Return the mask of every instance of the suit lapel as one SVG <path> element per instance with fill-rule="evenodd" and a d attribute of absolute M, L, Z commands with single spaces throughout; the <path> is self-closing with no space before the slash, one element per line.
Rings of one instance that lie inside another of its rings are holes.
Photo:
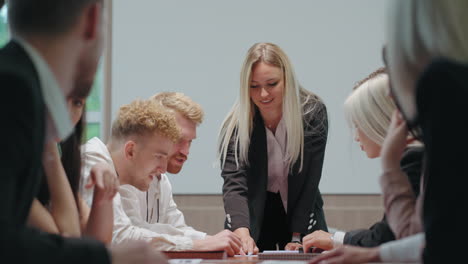
<path fill-rule="evenodd" d="M 308 164 L 304 164 L 301 172 L 299 174 L 300 164 L 300 159 L 295 162 L 292 171 L 289 172 L 288 177 L 288 212 L 292 212 L 294 209 L 294 205 L 296 205 L 306 178 L 308 169 Z M 304 161 L 309 160 L 309 153 L 304 146 Z"/>
<path fill-rule="evenodd" d="M 255 225 L 250 225 L 259 229 L 253 231 L 254 239 L 257 239 L 260 231 L 263 217 L 266 195 L 268 176 L 268 163 L 266 139 L 266 133 L 262 118 L 258 112 L 257 112 L 254 118 L 254 122 L 249 151 L 249 160 L 250 164 L 248 176 L 248 195 L 251 206 L 250 209 L 251 221 L 255 222 Z"/>

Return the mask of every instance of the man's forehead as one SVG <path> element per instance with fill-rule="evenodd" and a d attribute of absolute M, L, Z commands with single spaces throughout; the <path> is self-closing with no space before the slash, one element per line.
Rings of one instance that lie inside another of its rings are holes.
<path fill-rule="evenodd" d="M 176 119 L 180 129 L 181 129 L 181 138 L 184 140 L 192 140 L 196 138 L 196 136 L 197 124 L 193 121 L 186 117 L 185 117 L 179 113 Z"/>
<path fill-rule="evenodd" d="M 175 112 L 175 114 L 176 120 L 179 125 L 190 126 L 196 127 L 196 123 L 188 117 L 179 112 Z"/>
<path fill-rule="evenodd" d="M 156 151 L 156 150 L 165 151 L 165 149 L 172 147 L 173 143 L 169 138 L 156 131 L 155 132 L 146 134 L 145 135 L 141 135 L 137 137 L 136 142 L 141 145 L 145 147 L 150 147 Z"/>
<path fill-rule="evenodd" d="M 152 142 L 152 144 L 147 144 L 146 147 L 150 149 L 150 151 L 154 153 L 154 154 L 165 155 L 169 155 L 172 149 L 172 142 L 168 143 L 169 142 Z"/>

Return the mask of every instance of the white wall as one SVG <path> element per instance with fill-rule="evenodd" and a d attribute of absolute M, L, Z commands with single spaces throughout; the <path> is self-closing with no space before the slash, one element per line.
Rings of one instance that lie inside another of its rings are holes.
<path fill-rule="evenodd" d="M 343 116 L 343 103 L 355 82 L 382 65 L 380 49 L 383 43 L 384 15 L 385 6 L 383 0 L 329 0 L 325 1 L 311 0 L 282 1 L 276 0 L 239 0 L 231 1 L 209 0 L 180 0 L 166 1 L 144 0 L 113 0 L 112 103 L 113 118 L 119 106 L 137 98 L 146 98 L 160 91 L 181 91 L 202 105 L 206 113 L 205 122 L 198 128 L 198 138 L 193 142 L 188 162 L 179 175 L 171 175 L 174 193 L 192 194 L 197 193 L 221 193 L 222 181 L 219 168 L 214 168 L 217 134 L 222 121 L 238 95 L 238 89 L 240 68 L 246 52 L 253 43 L 266 41 L 275 43 L 283 48 L 293 62 L 298 78 L 303 86 L 321 96 L 328 108 L 330 123 L 329 138 L 320 188 L 323 193 L 378 193 L 379 160 L 369 160 L 354 142 Z"/>

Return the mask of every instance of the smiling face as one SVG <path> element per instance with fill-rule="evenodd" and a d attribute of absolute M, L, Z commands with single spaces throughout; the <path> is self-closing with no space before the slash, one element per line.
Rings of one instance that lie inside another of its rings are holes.
<path fill-rule="evenodd" d="M 196 137 L 196 123 L 186 118 L 179 113 L 176 113 L 176 120 L 181 130 L 181 136 L 179 141 L 174 144 L 173 151 L 168 163 L 167 167 L 167 171 L 170 173 L 175 174 L 179 173 L 188 157 L 190 147 L 192 142 Z"/>
<path fill-rule="evenodd" d="M 376 143 L 369 138 L 361 129 L 357 128 L 356 127 L 355 136 L 355 141 L 360 143 L 361 150 L 365 152 L 367 154 L 368 158 L 372 158 L 370 159 L 376 158 L 380 156 L 381 146 Z"/>
<path fill-rule="evenodd" d="M 147 191 L 153 179 L 166 171 L 167 163 L 169 154 L 172 149 L 173 145 L 172 141 L 168 138 L 163 136 L 158 133 L 153 133 L 152 135 L 142 136 L 137 140 L 133 141 L 128 141 L 125 146 L 128 159 L 129 159 L 131 164 L 129 169 L 130 175 L 128 184 L 130 184 L 142 191 Z"/>
<path fill-rule="evenodd" d="M 282 109 L 284 88 L 284 75 L 281 69 L 277 67 L 267 64 L 263 62 L 259 62 L 252 67 L 252 71 L 250 85 L 250 97 L 253 103 L 259 108 L 260 112 L 264 112 L 273 110 L 276 111 L 281 111 Z"/>

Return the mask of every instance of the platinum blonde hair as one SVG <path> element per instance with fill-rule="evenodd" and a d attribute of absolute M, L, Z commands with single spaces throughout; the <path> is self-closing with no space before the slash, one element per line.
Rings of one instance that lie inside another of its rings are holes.
<path fill-rule="evenodd" d="M 292 169 L 294 163 L 300 158 L 300 171 L 302 168 L 304 145 L 304 126 L 303 122 L 306 116 L 312 116 L 320 110 L 318 106 L 323 106 L 319 98 L 314 94 L 306 90 L 300 86 L 297 80 L 291 63 L 288 57 L 280 47 L 271 43 L 255 43 L 248 51 L 241 70 L 240 81 L 240 91 L 239 98 L 232 108 L 223 122 L 219 135 L 218 142 L 218 157 L 221 161 L 221 167 L 224 167 L 228 149 L 231 143 L 234 151 L 236 164 L 239 168 L 239 164 L 249 165 L 248 154 L 251 134 L 253 130 L 253 120 L 256 107 L 250 99 L 250 87 L 251 75 L 253 66 L 260 62 L 280 68 L 283 72 L 284 84 L 283 109 L 283 118 L 286 126 L 287 134 L 287 161 Z"/>
<path fill-rule="evenodd" d="M 468 1 L 464 0 L 452 0 L 448 1 L 432 0 L 395 0 L 390 7 L 390 11 L 387 23 L 387 51 L 390 75 L 392 85 L 408 92 L 415 88 L 416 79 L 428 63 L 433 59 L 439 57 L 444 57 L 455 61 L 464 63 L 468 62 L 468 16 L 466 12 L 468 9 Z"/>
<path fill-rule="evenodd" d="M 396 106 L 394 102 L 388 94 L 389 92 L 389 83 L 388 76 L 384 69 L 382 68 L 372 74 L 357 85 L 351 94 L 344 102 L 345 116 L 350 126 L 358 128 L 370 139 L 381 147 L 391 122 L 391 118 Z"/>

